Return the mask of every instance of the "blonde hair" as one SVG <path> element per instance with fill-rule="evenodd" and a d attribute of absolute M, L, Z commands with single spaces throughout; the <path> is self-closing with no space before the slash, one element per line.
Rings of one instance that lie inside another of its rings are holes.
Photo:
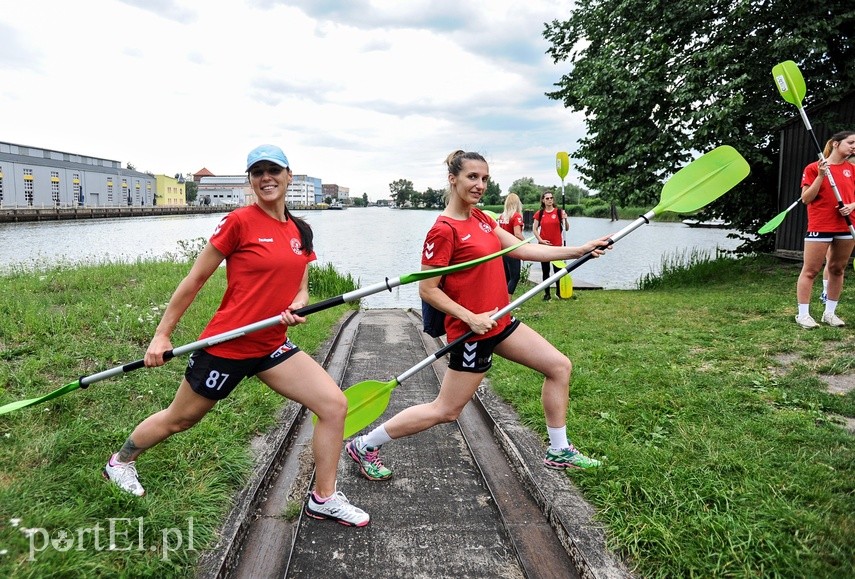
<path fill-rule="evenodd" d="M 514 193 L 509 193 L 505 199 L 504 210 L 501 217 L 503 223 L 510 223 L 513 216 L 517 213 L 522 213 L 523 208 L 519 197 Z"/>
<path fill-rule="evenodd" d="M 474 160 L 486 163 L 486 161 L 482 155 L 476 152 L 468 152 L 461 150 L 456 150 L 448 155 L 445 161 L 448 168 L 448 175 L 458 176 L 462 170 L 463 162 L 466 160 Z M 447 206 L 452 192 L 450 183 L 444 195 L 444 201 Z"/>

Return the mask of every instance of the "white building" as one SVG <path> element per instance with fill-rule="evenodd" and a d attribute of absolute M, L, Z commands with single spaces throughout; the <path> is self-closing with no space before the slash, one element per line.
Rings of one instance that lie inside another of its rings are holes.
<path fill-rule="evenodd" d="M 243 206 L 254 202 L 254 194 L 252 194 L 247 175 L 220 176 L 205 176 L 200 179 L 197 192 L 197 203 L 206 205 Z"/>

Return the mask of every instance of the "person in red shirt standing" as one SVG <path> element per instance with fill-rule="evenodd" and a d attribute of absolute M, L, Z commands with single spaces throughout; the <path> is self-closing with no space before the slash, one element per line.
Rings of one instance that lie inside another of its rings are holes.
<path fill-rule="evenodd" d="M 533 215 L 533 231 L 540 244 L 558 246 L 563 245 L 563 231 L 570 227 L 565 212 L 554 205 L 554 195 L 548 192 L 541 195 L 541 208 Z M 548 278 L 551 274 L 550 261 L 545 261 L 541 263 L 543 279 Z M 547 301 L 551 299 L 550 288 L 546 286 L 543 300 Z M 558 282 L 556 282 L 556 296 L 560 295 Z M 553 270 L 558 271 L 553 265 Z"/>
<path fill-rule="evenodd" d="M 346 445 L 346 452 L 359 466 L 361 474 L 370 480 L 387 480 L 393 473 L 380 461 L 379 450 L 382 445 L 392 440 L 418 433 L 438 424 L 455 421 L 474 394 L 484 375 L 491 367 L 494 353 L 544 374 L 542 398 L 550 444 L 544 460 L 545 466 L 556 469 L 597 467 L 601 462 L 586 456 L 569 443 L 566 430 L 566 416 L 569 404 L 569 387 L 572 365 L 568 358 L 534 330 L 509 315 L 493 320 L 492 316 L 509 303 L 503 268 L 499 260 L 491 260 L 471 268 L 444 276 L 441 288 L 439 279 L 431 278 L 420 282 L 419 291 L 421 298 L 446 314 L 445 327 L 449 344 L 471 330 L 475 336 L 449 351 L 449 364 L 436 399 L 431 402 L 410 407 L 400 412 L 366 435 L 355 438 Z M 449 187 L 446 207 L 427 234 L 422 251 L 422 267 L 426 270 L 476 259 L 516 244 L 519 240 L 476 207 L 487 187 L 489 176 L 488 164 L 479 153 L 456 151 L 447 157 Z M 541 261 L 573 259 L 590 252 L 598 258 L 609 245 L 607 236 L 578 247 L 526 244 L 511 253 L 520 260 Z"/>
<path fill-rule="evenodd" d="M 315 487 L 306 500 L 305 513 L 312 518 L 329 518 L 350 526 L 364 526 L 370 521 L 367 513 L 350 504 L 344 494 L 336 490 L 336 471 L 342 445 L 347 400 L 335 382 L 318 363 L 288 339 L 287 328 L 307 321 L 293 312 L 309 304 L 309 264 L 316 259 L 310 225 L 288 211 L 284 196 L 293 177 L 287 157 L 278 146 L 262 145 L 249 152 L 246 168 L 256 203 L 233 210 L 222 219 L 188 273 L 175 290 L 144 356 L 147 368 L 164 365 L 164 352 L 172 349 L 170 335 L 202 287 L 225 259 L 227 287 L 218 309 L 202 333 L 202 339 L 281 314 L 280 324 L 193 352 L 183 378 L 171 406 L 146 418 L 136 427 L 118 452 L 112 455 L 103 470 L 104 476 L 125 491 L 138 496 L 146 494 L 137 476 L 135 461 L 141 454 L 172 435 L 194 426 L 245 378 L 254 375 L 279 395 L 306 406 L 317 416 L 312 445 L 315 463 Z"/>
<path fill-rule="evenodd" d="M 503 213 L 499 216 L 498 221 L 499 226 L 513 235 L 520 240 L 524 239 L 522 231 L 524 224 L 522 213 L 523 208 L 519 197 L 513 193 L 509 193 L 505 200 Z M 502 255 L 507 284 L 507 289 L 510 302 L 520 279 L 521 265 L 521 260 L 507 255 Z"/>
<path fill-rule="evenodd" d="M 808 230 L 804 241 L 803 266 L 797 282 L 797 294 L 798 314 L 795 319 L 800 326 L 811 329 L 820 326 L 809 314 L 809 304 L 814 282 L 827 258 L 828 287 L 822 322 L 834 327 L 840 327 L 846 325 L 835 313 L 843 285 L 845 269 L 855 246 L 855 242 L 844 217 L 852 218 L 852 212 L 855 207 L 855 167 L 847 160 L 855 151 L 855 131 L 842 131 L 833 135 L 827 143 L 823 155 L 826 161 L 817 161 L 806 166 L 803 171 L 801 201 L 807 205 L 808 221 Z M 843 202 L 843 206 L 839 207 L 827 175 L 831 175 Z"/>

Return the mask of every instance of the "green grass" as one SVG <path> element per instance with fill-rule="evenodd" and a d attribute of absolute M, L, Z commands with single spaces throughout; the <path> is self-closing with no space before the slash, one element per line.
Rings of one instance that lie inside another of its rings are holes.
<path fill-rule="evenodd" d="M 198 554 L 215 543 L 217 530 L 231 504 L 232 495 L 248 480 L 252 466 L 250 439 L 270 429 L 285 401 L 254 379 L 244 382 L 229 398 L 217 405 L 199 425 L 149 450 L 139 462 L 146 485 L 158 490 L 139 500 L 102 481 L 100 471 L 110 452 L 117 450 L 136 423 L 170 403 L 187 361 L 183 358 L 156 369 L 143 369 L 90 385 L 47 403 L 0 416 L 0 577 L 191 577 Z M 129 265 L 106 263 L 76 268 L 62 267 L 39 272 L 9 271 L 0 279 L 0 404 L 45 394 L 80 377 L 141 358 L 172 291 L 190 267 L 187 261 L 169 262 L 142 261 Z M 219 303 L 226 280 L 222 268 L 210 279 L 173 334 L 174 346 L 194 341 Z M 289 337 L 311 354 L 328 336 L 332 325 L 342 314 L 341 307 L 312 314 L 308 323 L 289 330 Z M 310 282 L 314 301 L 355 288 L 354 281 L 331 270 L 311 267 Z"/>
<path fill-rule="evenodd" d="M 574 292 L 576 299 L 563 302 L 528 301 L 517 316 L 544 334 L 575 362 L 568 425 L 574 443 L 587 453 L 608 460 L 599 472 L 569 473 L 606 525 L 611 548 L 630 559 L 640 577 L 850 577 L 855 564 L 855 437 L 843 429 L 837 416 L 855 417 L 855 394 L 828 394 L 820 374 L 851 374 L 855 363 L 855 298 L 845 290 L 837 311 L 851 326 L 807 331 L 795 325 L 795 285 L 800 265 L 762 256 L 737 260 L 695 255 L 670 258 L 660 279 L 646 278 L 643 291 Z M 545 437 L 545 425 L 539 400 L 541 380 L 537 374 L 497 358 L 490 377 L 496 390 L 516 407 L 523 421 Z M 814 313 L 821 312 L 816 291 Z"/>

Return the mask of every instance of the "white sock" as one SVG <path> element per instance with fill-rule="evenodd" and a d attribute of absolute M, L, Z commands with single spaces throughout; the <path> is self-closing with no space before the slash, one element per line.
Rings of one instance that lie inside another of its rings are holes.
<path fill-rule="evenodd" d="M 828 281 L 827 279 L 823 279 L 823 293 L 827 293 L 828 285 Z"/>
<path fill-rule="evenodd" d="M 392 439 L 387 433 L 385 429 L 385 424 L 383 424 L 373 430 L 366 436 L 362 437 L 361 444 L 367 447 L 377 448 L 392 440 Z"/>
<path fill-rule="evenodd" d="M 566 448 L 570 446 L 567 436 L 566 429 L 566 425 L 562 425 L 564 426 L 552 428 L 547 426 L 547 430 L 550 442 L 550 448 L 554 450 L 558 450 Z"/>
<path fill-rule="evenodd" d="M 835 314 L 836 308 L 838 304 L 838 301 L 830 300 L 830 299 L 826 301 L 825 308 L 825 314 L 827 314 L 831 315 Z"/>
<path fill-rule="evenodd" d="M 809 315 L 809 304 L 800 304 L 802 303 L 798 304 L 798 316 L 801 317 Z"/>

